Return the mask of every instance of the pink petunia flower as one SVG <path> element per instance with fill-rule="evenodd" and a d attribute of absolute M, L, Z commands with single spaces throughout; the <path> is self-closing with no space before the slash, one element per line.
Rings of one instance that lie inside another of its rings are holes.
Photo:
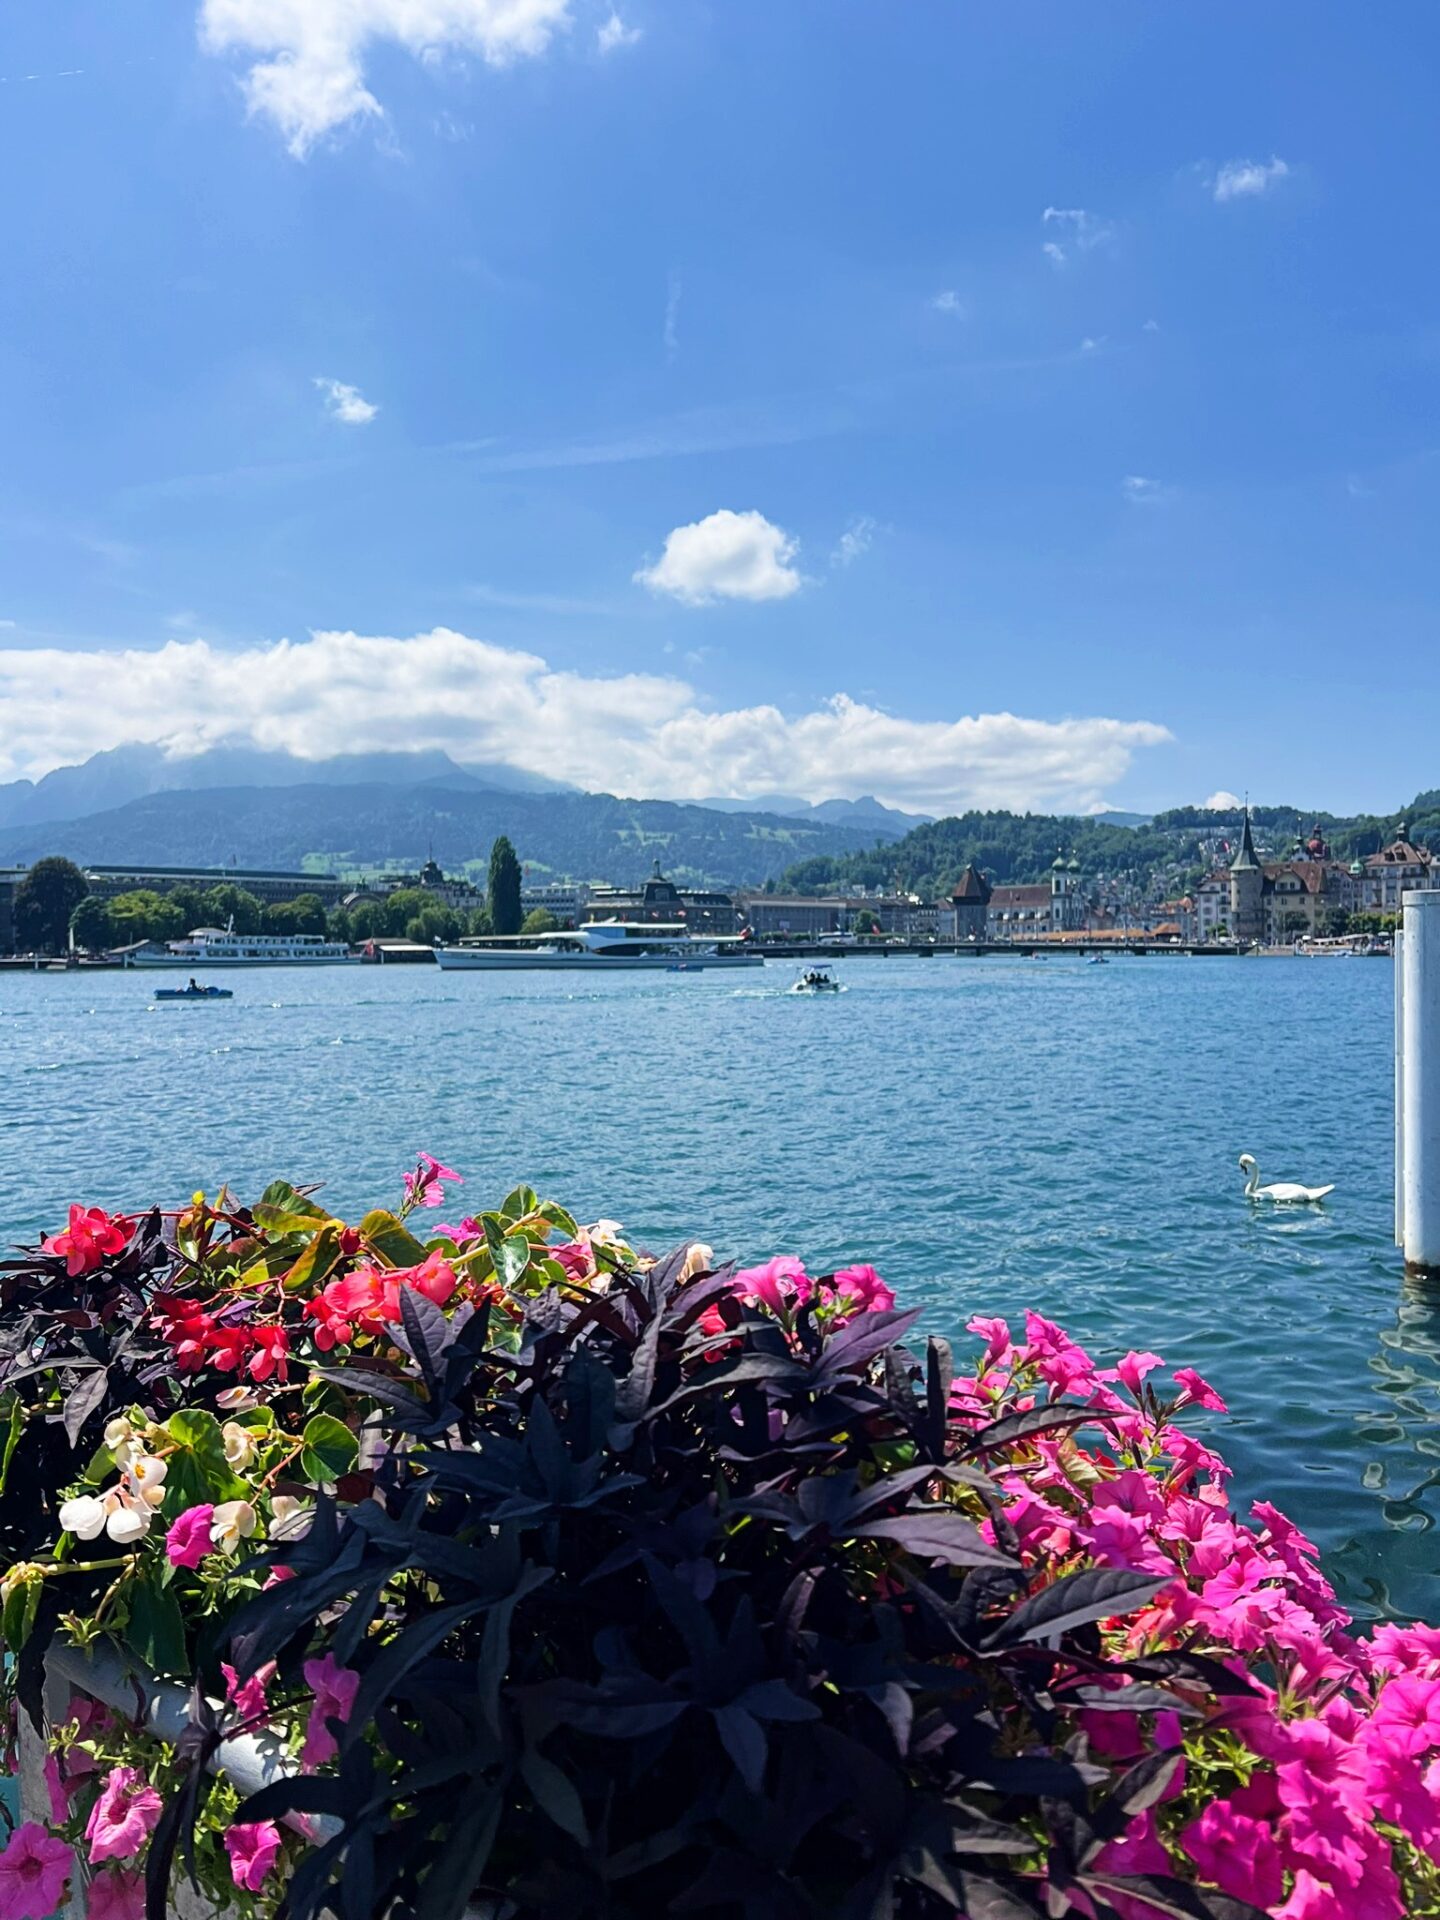
<path fill-rule="evenodd" d="M 250 1679 L 241 1683 L 236 1668 L 222 1661 L 221 1668 L 226 1684 L 226 1698 L 246 1723 L 261 1721 L 268 1715 L 268 1705 L 265 1688 L 277 1669 L 273 1660 L 262 1665 Z"/>
<path fill-rule="evenodd" d="M 224 1835 L 224 1845 L 229 1856 L 232 1878 L 237 1886 L 252 1892 L 259 1892 L 273 1868 L 281 1847 L 281 1836 L 273 1821 L 233 1825 Z"/>
<path fill-rule="evenodd" d="M 1177 1405 L 1197 1405 L 1208 1410 L 1224 1413 L 1228 1411 L 1226 1404 L 1220 1396 L 1193 1368 L 1180 1368 L 1175 1371 L 1175 1382 L 1182 1391 Z"/>
<path fill-rule="evenodd" d="M 329 1761 L 338 1751 L 338 1744 L 329 1722 L 348 1722 L 360 1681 L 360 1674 L 339 1665 L 328 1651 L 322 1657 L 306 1661 L 303 1668 L 304 1678 L 314 1695 L 314 1705 L 309 1716 L 301 1758 L 302 1766 L 309 1769 Z"/>
<path fill-rule="evenodd" d="M 1267 1908 L 1283 1899 L 1284 1886 L 1280 1851 L 1268 1824 L 1234 1808 L 1227 1801 L 1216 1801 L 1205 1807 L 1201 1815 L 1181 1832 L 1180 1844 L 1194 1864 L 1200 1878 L 1235 1896 Z"/>
<path fill-rule="evenodd" d="M 86 1920 L 145 1920 L 145 1894 L 143 1878 L 139 1873 L 127 1874 L 111 1868 L 94 1876 L 87 1893 Z"/>
<path fill-rule="evenodd" d="M 443 1165 L 431 1154 L 422 1152 L 417 1156 L 417 1169 L 404 1177 L 405 1197 L 410 1204 L 426 1207 L 438 1207 L 444 1203 L 444 1186 L 446 1182 L 463 1183 L 463 1176 Z"/>
<path fill-rule="evenodd" d="M 0 1857 L 0 1920 L 44 1920 L 59 1907 L 75 1862 L 70 1849 L 35 1822 L 26 1822 L 14 1830 Z"/>
<path fill-rule="evenodd" d="M 1116 1375 L 1135 1398 L 1139 1398 L 1143 1382 L 1147 1375 L 1163 1364 L 1162 1357 L 1152 1352 L 1132 1350 L 1121 1359 L 1115 1371 Z"/>
<path fill-rule="evenodd" d="M 196 1569 L 211 1550 L 211 1526 L 214 1510 L 210 1503 L 187 1508 L 172 1523 L 166 1535 L 166 1553 L 172 1565 Z"/>
<path fill-rule="evenodd" d="M 734 1278 L 733 1289 L 737 1294 L 778 1314 L 784 1313 L 808 1300 L 814 1287 L 800 1260 L 792 1256 L 777 1256 L 760 1266 L 740 1271 Z"/>
<path fill-rule="evenodd" d="M 160 1819 L 163 1808 L 162 1797 L 136 1769 L 120 1766 L 110 1769 L 105 1785 L 90 1814 L 84 1836 L 90 1844 L 89 1858 L 93 1865 L 108 1859 L 130 1859 L 139 1853 Z"/>
<path fill-rule="evenodd" d="M 980 1368 L 981 1372 L 1004 1357 L 1010 1350 L 1012 1343 L 1010 1328 L 1004 1318 L 976 1316 L 967 1323 L 967 1330 L 986 1341 L 986 1349 Z"/>
<path fill-rule="evenodd" d="M 896 1295 L 871 1265 L 857 1265 L 835 1272 L 831 1283 L 845 1313 L 885 1312 L 895 1308 Z"/>

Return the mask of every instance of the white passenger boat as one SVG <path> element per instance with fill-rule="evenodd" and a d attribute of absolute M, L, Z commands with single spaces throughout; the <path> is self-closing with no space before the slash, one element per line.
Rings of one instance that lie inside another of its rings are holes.
<path fill-rule="evenodd" d="M 192 971 L 220 967 L 301 966 L 358 964 L 359 956 L 346 944 L 315 935 L 247 935 L 214 928 L 199 928 L 184 939 L 162 943 L 154 942 L 127 951 L 124 964 L 144 968 L 183 968 Z"/>
<path fill-rule="evenodd" d="M 694 935 L 685 926 L 605 921 L 571 931 L 529 935 L 475 937 L 436 948 L 435 958 L 441 969 L 482 971 L 582 969 L 596 973 L 645 969 L 685 971 L 762 966 L 763 956 L 738 939 Z"/>

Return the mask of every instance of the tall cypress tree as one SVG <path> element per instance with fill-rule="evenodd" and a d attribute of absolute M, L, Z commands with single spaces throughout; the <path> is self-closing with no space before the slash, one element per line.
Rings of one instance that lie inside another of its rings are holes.
<path fill-rule="evenodd" d="M 513 845 L 503 834 L 494 841 L 490 859 L 488 885 L 488 903 L 494 934 L 511 935 L 520 932 L 523 916 L 521 899 L 522 881 L 521 869 Z"/>

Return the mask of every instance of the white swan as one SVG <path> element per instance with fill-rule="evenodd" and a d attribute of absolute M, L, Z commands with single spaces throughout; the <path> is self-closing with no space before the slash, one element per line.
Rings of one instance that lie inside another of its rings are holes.
<path fill-rule="evenodd" d="M 1260 1186 L 1257 1162 L 1251 1154 L 1244 1153 L 1239 1156 L 1239 1167 L 1247 1173 L 1245 1193 L 1250 1200 L 1286 1204 L 1305 1204 L 1319 1202 L 1335 1190 L 1334 1184 L 1313 1188 L 1292 1181 Z"/>

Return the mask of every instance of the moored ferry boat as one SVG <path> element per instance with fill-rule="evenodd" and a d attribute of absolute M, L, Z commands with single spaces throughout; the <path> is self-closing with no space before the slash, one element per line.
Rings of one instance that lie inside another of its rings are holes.
<path fill-rule="evenodd" d="M 215 967 L 298 966 L 358 964 L 359 957 L 347 944 L 316 935 L 248 935 L 215 928 L 198 928 L 184 939 L 167 942 L 148 942 L 124 952 L 124 965 L 145 968 L 186 968 L 192 970 Z"/>
<path fill-rule="evenodd" d="M 647 969 L 690 971 L 717 968 L 754 967 L 764 965 L 763 956 L 738 939 L 696 936 L 684 926 L 610 921 L 588 925 L 572 931 L 530 935 L 476 937 L 436 948 L 435 959 L 442 969 L 486 971 L 525 969 L 544 970 L 583 969 L 596 972 Z"/>

